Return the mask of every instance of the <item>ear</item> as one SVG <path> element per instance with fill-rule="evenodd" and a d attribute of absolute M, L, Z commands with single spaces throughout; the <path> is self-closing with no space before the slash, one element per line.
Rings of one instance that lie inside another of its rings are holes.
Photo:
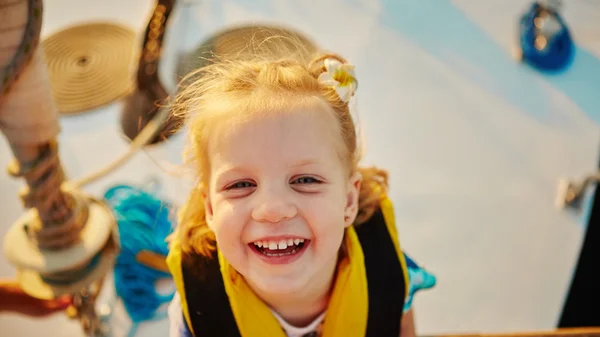
<path fill-rule="evenodd" d="M 362 175 L 357 170 L 348 181 L 345 212 L 344 213 L 344 217 L 345 227 L 348 227 L 353 224 L 356 218 L 358 213 L 359 199 L 360 189 L 362 181 Z"/>

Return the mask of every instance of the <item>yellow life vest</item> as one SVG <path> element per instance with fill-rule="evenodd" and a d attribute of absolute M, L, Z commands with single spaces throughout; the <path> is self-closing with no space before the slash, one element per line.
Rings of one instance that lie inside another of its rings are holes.
<path fill-rule="evenodd" d="M 409 281 L 407 265 L 399 244 L 392 204 L 386 197 L 381 203 L 380 207 L 367 222 L 356 227 L 352 226 L 346 230 L 345 241 L 347 256 L 339 261 L 337 275 L 323 324 L 322 337 L 395 337 L 399 335 L 404 302 L 409 290 Z M 253 337 L 258 336 L 285 337 L 285 333 L 266 304 L 256 296 L 241 276 L 229 265 L 220 252 L 212 259 L 197 255 L 184 258 L 178 242 L 174 242 L 166 261 L 172 274 L 181 300 L 182 313 L 189 329 L 196 337 L 210 336 L 229 337 Z"/>

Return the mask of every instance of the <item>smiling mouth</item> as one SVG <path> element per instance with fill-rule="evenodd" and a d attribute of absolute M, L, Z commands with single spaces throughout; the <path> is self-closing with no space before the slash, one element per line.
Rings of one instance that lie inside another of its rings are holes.
<path fill-rule="evenodd" d="M 249 246 L 259 253 L 267 257 L 276 257 L 291 256 L 300 253 L 308 244 L 310 240 L 301 239 L 297 238 L 295 239 L 291 239 L 275 241 L 257 241 L 249 244 Z"/>

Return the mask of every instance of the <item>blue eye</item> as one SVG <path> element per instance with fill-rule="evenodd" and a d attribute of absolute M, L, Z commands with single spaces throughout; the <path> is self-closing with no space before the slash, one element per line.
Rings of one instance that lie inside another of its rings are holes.
<path fill-rule="evenodd" d="M 310 184 L 321 183 L 321 181 L 313 177 L 307 176 L 303 177 L 301 177 L 295 180 L 293 183 L 298 184 Z"/>

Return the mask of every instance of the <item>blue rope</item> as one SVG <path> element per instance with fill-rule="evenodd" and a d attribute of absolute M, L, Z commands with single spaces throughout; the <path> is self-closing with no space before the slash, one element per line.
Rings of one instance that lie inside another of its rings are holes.
<path fill-rule="evenodd" d="M 134 323 L 128 336 L 134 335 L 140 322 L 165 318 L 167 313 L 157 313 L 157 308 L 173 299 L 174 291 L 163 296 L 156 291 L 155 282 L 161 279 L 172 279 L 170 274 L 147 267 L 136 261 L 136 256 L 140 251 L 145 250 L 164 255 L 168 254 L 167 236 L 172 233 L 173 227 L 169 218 L 171 206 L 141 189 L 125 185 L 117 185 L 107 190 L 104 195 L 106 202 L 112 209 L 117 221 L 121 247 L 121 251 L 117 258 L 114 270 L 114 278 L 117 295 L 122 299 L 126 310 Z"/>

